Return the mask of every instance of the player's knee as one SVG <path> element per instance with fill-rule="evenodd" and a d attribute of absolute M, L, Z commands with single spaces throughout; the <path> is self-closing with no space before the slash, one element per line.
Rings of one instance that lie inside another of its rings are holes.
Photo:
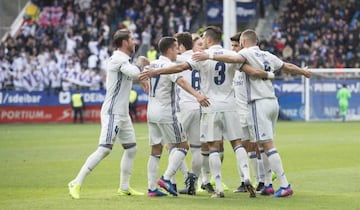
<path fill-rule="evenodd" d="M 125 149 L 125 154 L 130 158 L 134 158 L 136 154 L 137 150 L 137 147 L 135 143 L 133 144 L 131 144 L 123 145 L 124 151 Z"/>
<path fill-rule="evenodd" d="M 103 158 L 104 158 L 110 154 L 112 149 L 112 147 L 107 147 L 103 145 L 100 145 L 97 150 L 98 154 L 99 152 Z"/>

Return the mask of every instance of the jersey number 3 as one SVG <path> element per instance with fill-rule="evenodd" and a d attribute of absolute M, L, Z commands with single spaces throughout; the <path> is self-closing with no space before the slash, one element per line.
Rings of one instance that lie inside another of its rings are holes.
<path fill-rule="evenodd" d="M 220 85 L 224 83 L 225 79 L 225 72 L 226 68 L 225 64 L 221 62 L 217 62 L 215 66 L 215 71 L 219 74 L 214 77 L 214 82 L 216 85 Z"/>

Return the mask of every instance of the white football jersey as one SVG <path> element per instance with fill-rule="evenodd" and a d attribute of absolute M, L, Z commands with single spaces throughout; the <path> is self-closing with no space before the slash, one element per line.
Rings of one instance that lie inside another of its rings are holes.
<path fill-rule="evenodd" d="M 246 89 L 245 80 L 246 76 L 244 72 L 238 71 L 236 71 L 234 77 L 233 84 L 236 100 L 239 106 L 241 106 L 242 109 L 247 109 L 247 93 Z"/>
<path fill-rule="evenodd" d="M 130 91 L 132 87 L 132 79 L 140 74 L 140 70 L 136 66 L 130 63 L 130 57 L 126 54 L 118 50 L 116 50 L 110 58 L 107 64 L 106 87 L 106 95 L 101 110 L 101 114 L 117 114 L 127 116 L 129 115 L 129 99 Z"/>
<path fill-rule="evenodd" d="M 284 64 L 282 60 L 277 57 L 269 52 L 260 50 L 258 46 L 252 46 L 254 47 L 245 48 L 240 50 L 239 54 L 242 55 L 251 66 L 260 69 L 262 69 L 268 72 L 273 72 L 278 70 L 282 68 Z M 259 99 L 266 98 L 276 98 L 273 86 L 271 80 L 267 79 L 262 79 L 246 76 L 247 98 L 249 102 Z"/>
<path fill-rule="evenodd" d="M 186 110 L 195 110 L 200 109 L 200 106 L 196 98 L 192 95 L 186 91 L 184 90 L 179 86 L 177 86 L 177 110 L 178 112 Z M 183 71 L 179 73 L 195 90 L 199 91 L 200 89 L 200 76 L 198 71 L 196 70 L 192 70 L 188 69 L 190 70 Z M 177 63 L 181 63 L 191 59 L 193 52 L 192 50 L 188 50 L 183 53 L 182 54 L 177 56 Z"/>
<path fill-rule="evenodd" d="M 233 86 L 233 80 L 235 71 L 242 65 L 238 64 L 233 64 L 220 62 L 212 60 L 206 60 L 197 62 L 192 60 L 187 60 L 192 69 L 198 70 L 200 72 L 200 76 L 201 84 L 200 82 L 201 89 L 200 91 L 209 98 L 210 106 L 206 107 L 202 107 L 202 112 L 207 113 L 215 112 L 232 111 L 237 110 L 236 101 Z M 207 54 L 208 53 L 223 55 L 235 55 L 237 54 L 233 51 L 228 50 L 219 45 L 215 45 L 206 50 Z"/>
<path fill-rule="evenodd" d="M 175 113 L 176 113 L 176 90 L 175 92 L 176 84 L 176 80 L 182 76 L 179 74 L 169 74 L 167 75 L 158 75 L 154 77 L 150 78 L 148 109 L 147 110 L 147 118 L 149 122 L 167 123 L 171 123 L 177 120 Z M 160 56 L 158 60 L 152 61 L 150 64 L 150 68 L 155 69 L 166 67 L 170 66 L 174 64 L 170 59 L 164 56 Z"/>

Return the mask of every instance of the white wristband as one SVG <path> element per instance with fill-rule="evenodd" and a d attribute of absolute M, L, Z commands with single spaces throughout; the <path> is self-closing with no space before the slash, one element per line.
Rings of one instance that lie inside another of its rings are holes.
<path fill-rule="evenodd" d="M 275 74 L 271 72 L 267 72 L 267 78 L 270 79 L 274 79 L 275 78 Z"/>
<path fill-rule="evenodd" d="M 214 54 L 210 53 L 209 55 L 209 59 L 213 60 L 214 56 Z"/>

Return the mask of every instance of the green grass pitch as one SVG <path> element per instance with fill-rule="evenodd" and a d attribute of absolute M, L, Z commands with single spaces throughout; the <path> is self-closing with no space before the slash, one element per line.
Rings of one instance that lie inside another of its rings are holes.
<path fill-rule="evenodd" d="M 236 194 L 231 192 L 239 185 L 238 173 L 235 167 L 235 158 L 229 144 L 225 144 L 225 157 L 222 169 L 224 181 L 231 190 L 225 192 L 225 199 L 211 199 L 207 193 L 201 193 L 195 196 L 181 195 L 177 197 L 149 198 L 145 196 L 131 197 L 122 197 L 115 195 L 119 184 L 119 167 L 122 150 L 117 144 L 112 152 L 87 178 L 83 186 L 80 200 L 72 200 L 68 194 L 67 183 L 74 178 L 87 157 L 97 146 L 100 129 L 100 124 L 85 124 L 81 125 L 65 124 L 45 124 L 23 125 L 18 124 L 10 125 L 0 124 L 0 209 L 53 210 L 67 210 L 72 209 L 95 210 L 100 209 L 113 210 L 169 210 L 192 209 L 219 210 L 272 209 L 276 210 L 289 209 L 360 209 L 360 160 L 359 156 L 360 142 L 360 122 L 314 122 L 310 123 L 298 122 L 279 122 L 277 126 L 275 142 L 282 158 L 285 171 L 294 191 L 293 197 L 276 199 L 269 197 L 258 196 L 251 200 L 247 194 Z M 146 171 L 149 152 L 147 126 L 144 122 L 135 125 L 138 147 L 131 183 L 133 188 L 146 192 L 147 188 L 147 175 Z M 164 172 L 168 156 L 165 150 L 161 160 L 160 173 Z M 178 188 L 183 187 L 181 174 L 177 174 Z M 276 180 L 273 186 L 278 187 Z"/>

